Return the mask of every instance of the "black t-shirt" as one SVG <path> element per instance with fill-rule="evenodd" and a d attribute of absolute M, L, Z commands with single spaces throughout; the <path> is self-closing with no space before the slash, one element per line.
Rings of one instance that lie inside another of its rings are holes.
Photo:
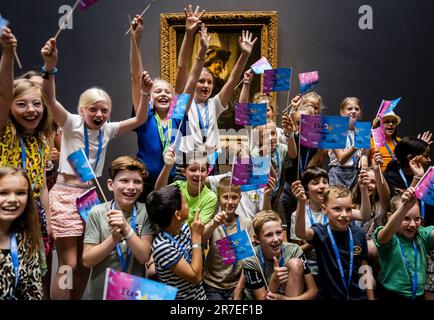
<path fill-rule="evenodd" d="M 318 299 L 334 299 L 347 300 L 347 294 L 343 283 L 333 248 L 328 234 L 326 225 L 316 223 L 311 227 L 314 232 L 313 240 L 307 241 L 313 245 L 316 253 L 319 272 L 318 277 L 319 281 L 318 286 L 319 290 L 318 295 Z M 362 260 L 367 260 L 368 256 L 367 244 L 364 232 L 362 228 L 351 224 L 350 227 L 352 232 L 354 244 L 354 258 L 352 276 L 349 292 L 349 296 L 350 300 L 367 300 L 366 291 L 359 288 L 359 279 L 363 272 L 359 273 Z M 349 237 L 348 232 L 332 232 L 337 246 L 339 250 L 342 265 L 346 282 L 348 280 L 349 264 L 350 259 L 349 254 Z"/>

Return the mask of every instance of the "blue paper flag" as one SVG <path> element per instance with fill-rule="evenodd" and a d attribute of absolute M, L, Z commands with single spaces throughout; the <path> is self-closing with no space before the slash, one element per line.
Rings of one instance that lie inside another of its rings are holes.
<path fill-rule="evenodd" d="M 254 126 L 265 125 L 267 120 L 267 115 L 266 117 L 267 109 L 267 103 L 238 103 L 235 107 L 235 123 L 238 125 Z"/>
<path fill-rule="evenodd" d="M 4 20 L 0 14 L 0 31 L 1 33 L 6 26 L 7 28 L 7 26 L 9 23 L 9 21 L 5 19 Z"/>
<path fill-rule="evenodd" d="M 289 91 L 290 87 L 291 77 L 292 72 L 291 68 L 276 68 L 278 69 L 264 70 L 264 85 L 263 92 L 266 93 L 274 91 Z"/>
<path fill-rule="evenodd" d="M 95 174 L 92 169 L 83 149 L 79 149 L 68 156 L 67 159 L 82 182 L 86 182 L 96 178 Z"/>
<path fill-rule="evenodd" d="M 229 240 L 232 242 L 235 253 L 236 259 L 237 261 L 245 259 L 254 255 L 255 254 L 248 234 L 246 230 L 242 230 L 242 231 L 232 234 L 228 236 Z"/>
<path fill-rule="evenodd" d="M 349 127 L 349 117 L 333 116 L 319 116 L 301 115 L 300 134 L 300 144 L 307 147 L 321 149 L 343 149 L 346 147 L 346 143 Z"/>
<path fill-rule="evenodd" d="M 268 178 L 270 170 L 271 160 L 267 157 L 253 157 L 249 159 L 248 163 L 241 158 L 237 159 L 237 162 L 234 164 L 232 181 L 234 185 L 263 185 L 268 183 Z"/>
<path fill-rule="evenodd" d="M 354 148 L 359 149 L 370 149 L 371 126 L 371 122 L 365 122 L 357 121 L 355 124 L 355 135 Z"/>
<path fill-rule="evenodd" d="M 179 94 L 181 95 L 177 95 L 173 98 L 169 111 L 168 116 L 169 120 L 170 118 L 174 119 L 183 120 L 186 110 L 190 96 L 190 94 Z"/>

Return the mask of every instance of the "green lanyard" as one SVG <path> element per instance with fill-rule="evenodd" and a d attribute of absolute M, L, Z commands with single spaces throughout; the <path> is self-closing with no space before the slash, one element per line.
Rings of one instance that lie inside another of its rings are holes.
<path fill-rule="evenodd" d="M 169 119 L 168 123 L 167 138 L 166 140 L 164 137 L 163 130 L 160 117 L 159 116 L 155 111 L 155 117 L 157 124 L 158 131 L 161 143 L 162 143 L 163 153 L 164 154 L 166 150 L 169 146 L 171 141 L 172 125 L 172 119 Z"/>

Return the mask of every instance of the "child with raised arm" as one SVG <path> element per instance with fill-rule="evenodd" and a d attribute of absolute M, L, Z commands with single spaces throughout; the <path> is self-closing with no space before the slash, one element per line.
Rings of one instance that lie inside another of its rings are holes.
<path fill-rule="evenodd" d="M 388 300 L 406 300 L 411 299 L 424 300 L 424 290 L 427 264 L 426 255 L 428 250 L 434 246 L 434 226 L 422 227 L 421 225 L 422 221 L 419 207 L 414 194 L 414 188 L 410 187 L 400 196 L 394 196 L 391 201 L 391 213 L 387 213 L 388 219 L 387 224 L 383 227 L 376 228 L 374 235 L 374 242 L 378 249 L 378 253 L 381 269 L 379 281 L 377 289 L 379 299 Z"/>
<path fill-rule="evenodd" d="M 224 177 L 218 183 L 218 196 L 220 208 L 219 212 L 215 215 L 212 221 L 206 224 L 202 237 L 202 243 L 209 243 L 207 254 L 205 259 L 203 275 L 204 287 L 208 300 L 229 300 L 233 298 L 235 288 L 242 274 L 242 261 L 228 265 L 224 263 L 215 241 L 246 229 L 250 236 L 254 236 L 250 220 L 239 215 L 236 211 L 241 199 L 241 195 L 240 186 L 230 185 L 231 177 Z"/>
<path fill-rule="evenodd" d="M 351 223 L 353 217 L 352 196 L 349 189 L 341 185 L 331 187 L 324 193 L 324 200 L 321 206 L 323 214 L 327 216 L 328 224 L 316 223 L 306 229 L 305 220 L 305 206 L 307 199 L 304 189 L 299 180 L 292 184 L 292 190 L 298 201 L 295 226 L 295 233 L 298 238 L 305 240 L 314 247 L 316 253 L 318 266 L 318 299 L 360 300 L 374 299 L 372 287 L 368 283 L 367 289 L 359 287 L 360 274 L 368 270 L 367 261 L 368 255 L 367 244 L 363 230 Z M 362 268 L 363 264 L 367 266 Z"/>
<path fill-rule="evenodd" d="M 42 248 L 42 242 L 39 223 L 39 216 L 33 200 L 31 184 L 26 174 L 20 169 L 15 169 L 8 167 L 0 167 L 0 271 L 2 278 L 0 285 L 0 300 L 41 300 L 43 296 L 41 273 L 39 262 L 39 255 Z"/>
<path fill-rule="evenodd" d="M 107 182 L 108 189 L 113 192 L 114 200 L 94 206 L 91 210 L 88 219 L 84 236 L 83 261 L 84 266 L 92 269 L 90 281 L 90 289 L 88 299 L 101 300 L 103 295 L 106 267 L 144 277 L 146 276 L 145 263 L 150 259 L 153 236 L 157 233 L 155 225 L 150 221 L 144 204 L 136 202 L 143 188 L 146 175 L 146 168 L 138 159 L 127 156 L 123 156 L 114 160 L 109 168 L 109 178 Z"/>
<path fill-rule="evenodd" d="M 259 212 L 253 220 L 254 240 L 258 245 L 254 248 L 256 257 L 249 257 L 243 261 L 243 271 L 245 282 L 245 287 L 244 294 L 248 300 L 308 300 L 315 299 L 317 292 L 317 288 L 314 280 L 303 252 L 299 246 L 295 244 L 284 242 L 284 235 L 281 220 L 278 214 L 271 210 Z M 267 291 L 267 283 L 269 291 Z"/>
<path fill-rule="evenodd" d="M 162 230 L 156 237 L 152 245 L 152 254 L 155 264 L 155 268 L 161 282 L 175 287 L 179 289 L 176 297 L 177 300 L 206 300 L 206 296 L 202 283 L 202 235 L 204 228 L 199 216 L 198 210 L 190 227 L 185 222 L 189 214 L 189 210 L 185 199 L 180 190 L 176 186 L 170 185 L 150 193 L 146 202 L 149 218 Z"/>
<path fill-rule="evenodd" d="M 361 150 L 359 150 L 354 147 L 355 135 L 355 128 L 354 126 L 356 121 L 360 120 L 362 112 L 362 108 L 360 100 L 355 97 L 347 97 L 340 103 L 340 115 L 342 116 L 349 117 L 349 129 L 347 137 L 345 149 L 330 149 L 328 152 L 330 161 L 329 164 L 329 181 L 331 186 L 338 185 L 343 185 L 351 189 L 353 188 L 357 181 L 357 177 L 359 173 L 359 160 L 361 156 Z"/>
<path fill-rule="evenodd" d="M 75 285 L 73 289 L 61 289 L 59 285 L 62 274 L 57 273 L 53 289 L 53 299 L 80 299 L 85 288 L 89 271 L 83 266 L 81 260 L 83 235 L 85 225 L 76 208 L 76 198 L 88 189 L 92 183 L 82 183 L 76 175 L 67 158 L 70 154 L 80 149 L 84 148 L 87 157 L 97 177 L 101 176 L 104 165 L 107 148 L 109 141 L 118 135 L 126 133 L 141 125 L 146 119 L 149 94 L 142 95 L 136 116 L 120 122 L 107 123 L 111 113 L 111 100 L 109 96 L 104 90 L 97 88 L 90 88 L 81 94 L 78 106 L 78 114 L 73 114 L 67 111 L 61 103 L 57 101 L 56 96 L 54 75 L 57 71 L 56 67 L 58 58 L 56 40 L 51 38 L 40 51 L 44 60 L 43 90 L 47 98 L 47 104 L 53 115 L 54 120 L 61 126 L 63 132 L 57 182 L 50 192 L 51 221 L 53 228 L 53 234 L 57 238 L 56 245 L 59 261 L 59 266 L 68 265 L 72 267 Z M 143 72 L 141 78 L 141 88 L 144 93 L 149 93 L 152 86 L 152 81 L 147 72 Z"/>
<path fill-rule="evenodd" d="M 174 89 L 168 82 L 160 79 L 155 79 L 150 92 L 151 105 L 145 118 L 145 123 L 135 130 L 137 135 L 138 143 L 138 150 L 137 157 L 145 163 L 149 174 L 144 191 L 139 199 L 144 202 L 146 195 L 153 190 L 156 180 L 164 165 L 164 161 L 163 157 L 169 145 L 173 144 L 178 130 L 182 124 L 182 120 L 169 118 L 169 114 L 171 103 L 174 97 Z M 132 81 L 132 92 L 134 111 L 136 113 L 141 94 L 147 94 L 140 91 L 141 45 L 141 40 L 143 32 L 143 21 L 140 16 L 136 16 L 132 22 L 131 49 L 130 58 Z M 202 23 L 200 31 L 200 46 L 197 53 L 197 58 L 188 76 L 187 73 L 184 86 L 178 93 L 183 93 L 190 94 L 190 100 L 187 106 L 186 113 L 189 110 L 199 76 L 202 69 L 204 60 L 209 43 L 209 38 L 206 27 Z M 196 15 L 191 14 L 189 21 L 193 24 L 191 32 L 195 32 L 198 27 L 198 22 L 200 21 Z M 170 173 L 169 180 L 173 181 L 175 170 Z M 186 62 L 181 61 L 183 66 Z"/>
<path fill-rule="evenodd" d="M 205 184 L 206 179 L 208 175 L 208 159 L 204 149 L 199 148 L 198 152 L 187 154 L 186 163 L 182 165 L 181 172 L 187 180 L 177 180 L 171 184 L 177 186 L 181 191 L 187 203 L 189 209 L 188 224 L 192 224 L 196 211 L 199 211 L 201 220 L 206 225 L 213 217 L 217 203 L 217 197 L 215 193 L 208 188 Z M 166 152 L 165 157 L 165 164 L 159 176 L 155 185 L 155 189 L 157 190 L 167 185 L 168 181 L 169 175 L 177 159 L 172 145 Z"/>

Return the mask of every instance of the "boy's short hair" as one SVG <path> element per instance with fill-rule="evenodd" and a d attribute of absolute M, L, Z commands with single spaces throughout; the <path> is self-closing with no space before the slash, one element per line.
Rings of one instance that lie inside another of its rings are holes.
<path fill-rule="evenodd" d="M 147 171 L 146 167 L 138 158 L 130 156 L 121 156 L 112 161 L 112 162 L 108 170 L 109 176 L 109 178 L 113 180 L 120 171 L 125 170 L 134 171 L 138 171 L 140 174 L 144 183 L 147 176 Z"/>
<path fill-rule="evenodd" d="M 254 231 L 255 234 L 258 236 L 262 229 L 264 224 L 270 221 L 282 222 L 280 216 L 275 211 L 271 210 L 263 210 L 259 212 L 258 212 L 253 219 L 252 224 Z"/>
<path fill-rule="evenodd" d="M 231 178 L 228 176 L 221 178 L 220 180 L 217 187 L 217 194 L 220 199 L 220 196 L 225 193 L 230 191 L 236 193 L 240 195 L 241 193 L 240 186 L 238 185 L 233 185 L 235 184 L 230 185 L 231 181 Z"/>
<path fill-rule="evenodd" d="M 207 151 L 205 147 L 199 147 L 193 151 L 185 152 L 187 153 L 182 153 L 184 162 L 183 161 L 182 167 L 185 169 L 190 165 L 194 163 L 200 162 L 204 162 L 206 163 L 206 167 L 208 167 L 208 155 Z"/>
<path fill-rule="evenodd" d="M 146 207 L 148 215 L 151 221 L 155 223 L 159 227 L 163 229 L 170 226 L 174 213 L 182 208 L 182 194 L 180 190 L 176 186 L 172 185 L 168 185 L 161 188 L 161 189 L 152 191 L 146 198 Z"/>
<path fill-rule="evenodd" d="M 330 197 L 332 197 L 336 199 L 339 198 L 344 198 L 348 196 L 350 196 L 352 201 L 352 194 L 350 190 L 346 187 L 342 185 L 333 185 L 335 186 L 331 186 L 324 194 L 324 198 L 323 202 L 326 206 L 328 202 Z"/>
<path fill-rule="evenodd" d="M 306 168 L 302 174 L 301 179 L 301 183 L 307 194 L 308 188 L 308 184 L 313 180 L 315 180 L 321 178 L 325 178 L 329 181 L 329 177 L 327 171 L 320 167 L 314 166 L 316 167 L 312 167 Z"/>

